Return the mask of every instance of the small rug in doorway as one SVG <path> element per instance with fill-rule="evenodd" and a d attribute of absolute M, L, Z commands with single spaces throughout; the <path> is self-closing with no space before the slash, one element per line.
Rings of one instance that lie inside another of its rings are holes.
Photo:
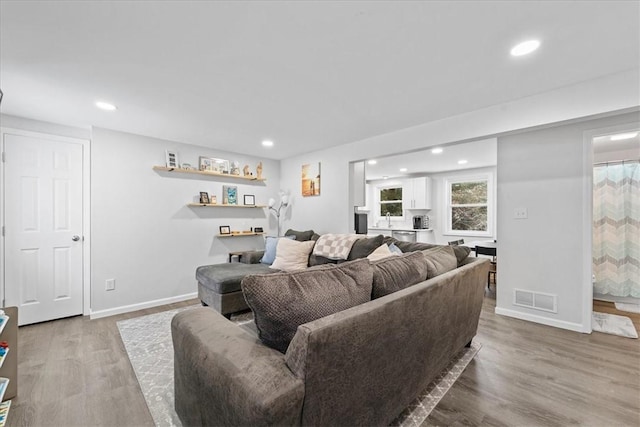
<path fill-rule="evenodd" d="M 171 335 L 171 320 L 177 312 L 198 307 L 192 306 L 153 314 L 117 322 L 121 337 L 153 419 L 156 426 L 183 426 L 174 410 L 173 349 Z M 447 367 L 425 390 L 392 424 L 398 426 L 420 426 L 482 347 L 479 343 L 473 342 L 471 346 L 460 351 Z M 252 312 L 230 319 L 236 324 L 248 326 L 252 321 Z"/>
<path fill-rule="evenodd" d="M 640 313 L 640 304 L 627 303 L 619 302 L 615 302 L 615 308 L 620 311 L 635 313 Z"/>
<path fill-rule="evenodd" d="M 616 335 L 629 338 L 638 338 L 637 332 L 630 318 L 623 316 L 597 312 L 592 312 L 592 327 L 593 331 Z"/>

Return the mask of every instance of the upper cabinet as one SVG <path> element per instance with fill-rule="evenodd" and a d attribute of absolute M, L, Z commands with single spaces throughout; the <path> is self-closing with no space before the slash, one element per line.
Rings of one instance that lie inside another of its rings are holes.
<path fill-rule="evenodd" d="M 432 205 L 431 202 L 431 178 L 427 177 L 421 177 L 404 180 L 403 184 L 403 210 L 411 209 L 415 210 L 419 209 L 426 210 L 430 210 Z"/>

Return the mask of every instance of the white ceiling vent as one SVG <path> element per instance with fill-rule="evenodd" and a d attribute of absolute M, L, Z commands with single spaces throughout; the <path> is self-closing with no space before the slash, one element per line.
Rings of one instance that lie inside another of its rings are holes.
<path fill-rule="evenodd" d="M 514 296 L 513 305 L 520 306 L 543 311 L 557 313 L 557 295 L 553 294 L 542 293 L 518 289 L 514 289 Z"/>

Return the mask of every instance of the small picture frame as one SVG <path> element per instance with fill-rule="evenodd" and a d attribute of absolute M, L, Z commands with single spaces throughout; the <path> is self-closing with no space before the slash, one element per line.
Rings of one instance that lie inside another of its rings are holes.
<path fill-rule="evenodd" d="M 214 172 L 222 174 L 229 174 L 230 172 L 229 160 L 215 158 L 211 158 L 211 170 Z"/>
<path fill-rule="evenodd" d="M 255 196 L 253 195 L 244 195 L 244 205 L 247 206 L 255 206 Z"/>
<path fill-rule="evenodd" d="M 200 203 L 205 204 L 209 204 L 210 202 L 209 196 L 207 192 L 200 192 Z"/>
<path fill-rule="evenodd" d="M 231 231 L 230 226 L 220 226 L 219 229 L 221 235 L 230 235 L 231 233 Z"/>
<path fill-rule="evenodd" d="M 257 233 L 263 233 L 264 231 L 263 232 L 263 227 L 254 227 L 254 232 Z"/>
<path fill-rule="evenodd" d="M 166 150 L 166 167 L 173 168 L 178 168 L 179 166 L 178 155 L 176 151 L 170 150 Z"/>
<path fill-rule="evenodd" d="M 212 163 L 210 158 L 200 156 L 199 159 L 199 170 L 202 171 L 212 171 Z"/>
<path fill-rule="evenodd" d="M 235 186 L 230 186 L 224 185 L 223 188 L 223 204 L 232 205 L 238 205 L 237 187 Z"/>

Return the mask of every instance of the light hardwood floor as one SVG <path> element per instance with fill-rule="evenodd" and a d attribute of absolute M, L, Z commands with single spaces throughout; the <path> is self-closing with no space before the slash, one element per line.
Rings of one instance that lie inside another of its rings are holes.
<path fill-rule="evenodd" d="M 571 332 L 495 315 L 495 294 L 490 291 L 485 299 L 477 340 L 484 346 L 423 425 L 468 425 L 549 426 L 553 425 L 640 426 L 640 341 L 596 333 L 589 335 Z M 153 422 L 122 344 L 116 324 L 120 320 L 198 303 L 191 301 L 91 321 L 82 317 L 71 318 L 20 328 L 19 395 L 13 402 L 7 426 L 152 426 Z"/>

